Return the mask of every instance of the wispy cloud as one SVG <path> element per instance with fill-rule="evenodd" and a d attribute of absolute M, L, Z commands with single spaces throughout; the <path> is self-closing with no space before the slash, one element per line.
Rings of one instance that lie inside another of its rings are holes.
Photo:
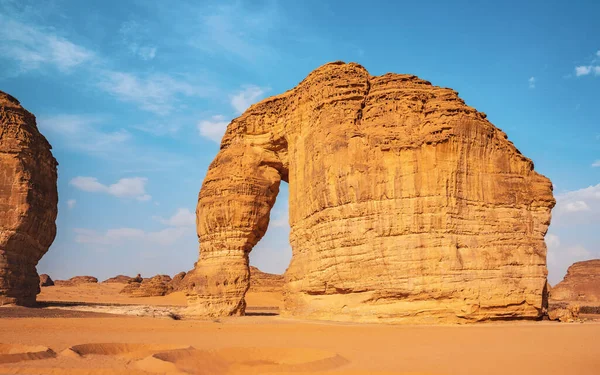
<path fill-rule="evenodd" d="M 71 199 L 67 201 L 67 205 L 69 209 L 73 209 L 74 208 L 76 204 L 76 200 L 75 199 Z"/>
<path fill-rule="evenodd" d="M 596 160 L 596 161 L 592 163 L 592 167 L 600 167 L 600 160 Z"/>
<path fill-rule="evenodd" d="M 536 81 L 535 76 L 534 78 L 533 76 L 528 79 L 528 86 L 530 89 L 534 89 L 535 87 Z"/>
<path fill-rule="evenodd" d="M 96 57 L 93 52 L 47 30 L 27 25 L 19 21 L 0 14 L 0 51 L 1 49 L 0 59 L 7 59 L 17 63 L 17 70 L 21 72 L 40 69 L 46 66 L 51 66 L 66 74 L 76 67 L 93 61 Z"/>
<path fill-rule="evenodd" d="M 237 114 L 241 114 L 253 104 L 257 102 L 260 97 L 261 99 L 268 90 L 267 88 L 264 88 L 253 85 L 250 85 L 243 88 L 243 89 L 231 96 L 231 100 L 230 102 Z"/>
<path fill-rule="evenodd" d="M 149 30 L 135 21 L 129 21 L 122 24 L 119 32 L 122 38 L 122 42 L 131 53 L 146 61 L 154 59 L 156 55 L 158 48 L 152 44 L 148 42 L 149 36 Z"/>
<path fill-rule="evenodd" d="M 280 20 L 277 3 L 273 1 L 266 1 L 263 6 L 249 6 L 242 2 L 236 2 L 210 9 L 190 9 L 190 13 L 202 15 L 198 18 L 193 19 L 199 32 L 192 33 L 189 44 L 210 54 L 220 54 L 227 58 L 241 59 L 245 62 L 255 62 L 260 59 L 273 59 L 278 54 L 266 42 L 274 27 Z"/>
<path fill-rule="evenodd" d="M 173 227 L 186 227 L 195 226 L 196 219 L 196 215 L 186 208 L 179 208 L 174 215 L 169 218 L 163 218 L 159 216 L 155 216 L 154 219 L 166 225 Z"/>
<path fill-rule="evenodd" d="M 198 123 L 198 130 L 200 135 L 208 139 L 217 143 L 220 143 L 228 125 L 229 121 L 225 120 L 225 117 L 221 115 L 216 115 L 207 120 L 203 120 Z"/>
<path fill-rule="evenodd" d="M 93 177 L 86 177 L 80 176 L 72 179 L 69 184 L 80 190 L 88 192 L 103 193 L 109 194 L 121 198 L 134 198 L 140 201 L 146 201 L 151 199 L 150 195 L 146 193 L 145 188 L 147 182 L 147 178 L 139 177 L 123 178 L 111 185 L 105 185 L 99 182 L 97 178 Z"/>
<path fill-rule="evenodd" d="M 560 225 L 564 223 L 574 223 L 576 219 L 584 223 L 590 223 L 598 217 L 600 217 L 600 184 L 573 191 L 566 192 L 556 195 L 557 204 L 553 211 L 553 223 Z M 569 220 L 565 222 L 563 218 L 568 216 Z"/>
<path fill-rule="evenodd" d="M 61 114 L 43 117 L 38 118 L 38 124 L 41 129 L 53 139 L 59 137 L 63 140 L 62 144 L 69 149 L 96 155 L 112 152 L 121 147 L 131 138 L 131 134 L 124 129 L 108 130 L 110 131 L 103 130 L 102 123 L 106 120 L 103 116 L 95 115 L 87 115 Z"/>
<path fill-rule="evenodd" d="M 114 71 L 104 71 L 101 79 L 97 86 L 116 97 L 121 101 L 134 103 L 144 110 L 152 112 L 161 115 L 165 115 L 171 112 L 174 108 L 179 96 L 191 96 L 199 93 L 195 87 L 188 83 L 182 80 L 178 80 L 164 74 L 153 74 L 143 77 L 130 73 Z"/>

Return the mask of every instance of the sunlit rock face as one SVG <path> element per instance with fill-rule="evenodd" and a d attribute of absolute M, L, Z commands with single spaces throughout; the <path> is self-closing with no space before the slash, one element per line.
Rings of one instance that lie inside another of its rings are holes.
<path fill-rule="evenodd" d="M 189 276 L 189 313 L 205 316 L 242 315 L 245 307 L 244 295 L 249 285 L 248 254 L 265 233 L 281 180 L 289 183 L 289 216 L 293 256 L 285 277 L 283 315 L 318 319 L 420 323 L 461 322 L 510 318 L 536 318 L 541 314 L 543 291 L 547 278 L 545 237 L 554 203 L 551 181 L 534 171 L 533 165 L 485 115 L 466 105 L 456 92 L 404 73 L 373 76 L 359 64 L 335 62 L 318 68 L 292 90 L 257 103 L 229 124 L 218 154 L 210 166 L 199 195 L 196 219 L 201 252 L 195 270 Z"/>
<path fill-rule="evenodd" d="M 15 98 L 0 91 L 0 305 L 6 304 L 33 305 L 40 290 L 40 280 L 36 270 L 37 263 L 46 252 L 55 238 L 58 195 L 57 190 L 57 163 L 51 152 L 51 146 L 37 128 L 35 116 L 23 108 Z"/>

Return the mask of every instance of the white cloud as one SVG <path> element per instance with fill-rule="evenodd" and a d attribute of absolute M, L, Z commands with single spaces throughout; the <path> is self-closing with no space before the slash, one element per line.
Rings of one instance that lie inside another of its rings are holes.
<path fill-rule="evenodd" d="M 187 233 L 190 233 L 193 229 L 182 227 L 167 228 L 159 231 L 145 231 L 141 229 L 129 228 L 123 228 L 109 229 L 104 234 L 94 230 L 79 228 L 74 229 L 75 235 L 75 242 L 82 244 L 108 245 L 115 246 L 122 245 L 135 240 L 136 245 L 145 244 L 166 246 L 174 244 L 183 236 Z"/>
<path fill-rule="evenodd" d="M 0 58 L 10 59 L 18 63 L 20 71 L 36 70 L 48 65 L 52 66 L 63 72 L 69 72 L 74 68 L 82 64 L 87 63 L 95 59 L 94 53 L 65 39 L 48 30 L 30 26 L 0 14 L 0 49 L 2 53 Z"/>
<path fill-rule="evenodd" d="M 177 80 L 165 74 L 153 74 L 146 77 L 139 77 L 133 74 L 129 73 L 113 71 L 104 71 L 98 86 L 102 89 L 124 102 L 130 102 L 138 105 L 141 109 L 161 115 L 165 115 L 171 112 L 175 107 L 178 96 L 190 96 L 198 94 L 198 90 L 193 86 L 185 81 Z"/>
<path fill-rule="evenodd" d="M 575 72 L 576 76 L 584 76 L 590 74 L 592 66 L 578 66 L 576 67 L 575 68 Z"/>
<path fill-rule="evenodd" d="M 236 113 L 241 114 L 253 104 L 257 102 L 265 93 L 267 89 L 252 85 L 246 87 L 242 90 L 235 94 L 231 96 L 231 106 L 235 109 Z"/>
<path fill-rule="evenodd" d="M 596 160 L 596 161 L 592 163 L 592 167 L 600 167 L 600 160 Z"/>
<path fill-rule="evenodd" d="M 186 208 L 179 208 L 174 215 L 167 219 L 160 217 L 155 217 L 155 219 L 164 224 L 173 227 L 186 227 L 195 226 L 196 220 L 196 215 L 190 211 Z"/>
<path fill-rule="evenodd" d="M 210 120 L 203 120 L 198 123 L 198 130 L 200 135 L 213 141 L 220 144 L 222 138 L 225 132 L 229 122 L 221 115 L 212 116 Z"/>
<path fill-rule="evenodd" d="M 600 67 L 599 65 L 593 66 L 594 65 L 589 65 L 587 66 L 578 66 L 575 68 L 575 72 L 576 76 L 584 76 L 589 75 L 593 73 L 596 77 L 600 75 Z"/>
<path fill-rule="evenodd" d="M 81 176 L 73 178 L 69 183 L 80 190 L 88 192 L 98 192 L 105 193 L 122 198 L 134 198 L 141 201 L 147 201 L 151 199 L 151 196 L 145 192 L 145 186 L 147 182 L 147 178 L 137 177 L 120 179 L 117 183 L 109 185 L 105 185 L 101 183 L 94 177 L 84 177 Z"/>
<path fill-rule="evenodd" d="M 534 89 L 535 88 L 535 84 L 536 80 L 533 76 L 528 79 L 528 85 L 530 89 Z"/>
<path fill-rule="evenodd" d="M 564 192 L 556 195 L 557 204 L 553 211 L 553 224 L 566 224 L 570 225 L 590 223 L 600 217 L 600 184 L 573 191 Z M 569 220 L 564 220 L 567 216 Z"/>
<path fill-rule="evenodd" d="M 74 208 L 76 204 L 76 200 L 75 199 L 71 199 L 67 201 L 67 205 L 69 209 L 70 209 Z"/>
<path fill-rule="evenodd" d="M 572 202 L 565 202 L 564 207 L 565 211 L 570 212 L 590 211 L 590 207 L 583 201 L 576 201 Z"/>

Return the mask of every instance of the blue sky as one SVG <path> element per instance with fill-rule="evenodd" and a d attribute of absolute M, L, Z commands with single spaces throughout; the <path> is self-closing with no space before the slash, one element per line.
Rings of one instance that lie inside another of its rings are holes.
<path fill-rule="evenodd" d="M 392 2 L 388 1 L 177 1 L 50 1 L 0 0 L 0 89 L 11 94 L 37 116 L 39 127 L 54 147 L 53 152 L 59 163 L 59 201 L 58 235 L 48 254 L 41 260 L 38 270 L 59 279 L 87 273 L 102 278 L 118 274 L 171 274 L 191 268 L 198 254 L 193 214 L 199 188 L 228 122 L 246 109 L 251 103 L 294 87 L 312 70 L 327 62 L 338 60 L 361 62 L 374 76 L 388 72 L 415 74 L 439 86 L 453 87 L 468 104 L 485 113 L 553 183 L 558 201 L 548 238 L 550 281 L 555 284 L 573 261 L 600 257 L 600 1 L 451 1 Z M 284 272 L 291 255 L 288 242 L 287 189 L 285 185 L 274 209 L 268 233 L 251 255 L 251 262 L 268 272 Z"/>

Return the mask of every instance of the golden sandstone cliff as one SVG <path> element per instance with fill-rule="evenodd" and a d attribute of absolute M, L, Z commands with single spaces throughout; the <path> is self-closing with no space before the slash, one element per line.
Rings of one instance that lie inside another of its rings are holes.
<path fill-rule="evenodd" d="M 33 305 L 40 290 L 40 280 L 36 270 L 36 266 L 41 257 L 46 253 L 56 234 L 55 220 L 57 215 L 57 163 L 51 153 L 51 146 L 37 128 L 35 116 L 23 108 L 14 97 L 0 91 L 0 305 L 7 304 Z"/>
<path fill-rule="evenodd" d="M 395 74 L 372 76 L 359 64 L 335 62 L 320 67 L 290 91 L 255 104 L 229 124 L 219 152 L 209 168 L 201 190 L 197 208 L 197 228 L 201 251 L 195 270 L 186 276 L 190 314 L 209 316 L 241 315 L 245 308 L 244 295 L 249 286 L 248 254 L 268 229 L 270 210 L 276 199 L 281 181 L 289 182 L 289 215 L 293 258 L 285 276 L 283 315 L 336 320 L 411 322 L 458 322 L 513 318 L 536 318 L 542 314 L 543 289 L 546 283 L 546 247 L 544 241 L 554 203 L 551 181 L 535 172 L 531 161 L 518 151 L 503 132 L 492 125 L 483 114 L 466 105 L 454 90 L 437 87 L 413 75 Z"/>

